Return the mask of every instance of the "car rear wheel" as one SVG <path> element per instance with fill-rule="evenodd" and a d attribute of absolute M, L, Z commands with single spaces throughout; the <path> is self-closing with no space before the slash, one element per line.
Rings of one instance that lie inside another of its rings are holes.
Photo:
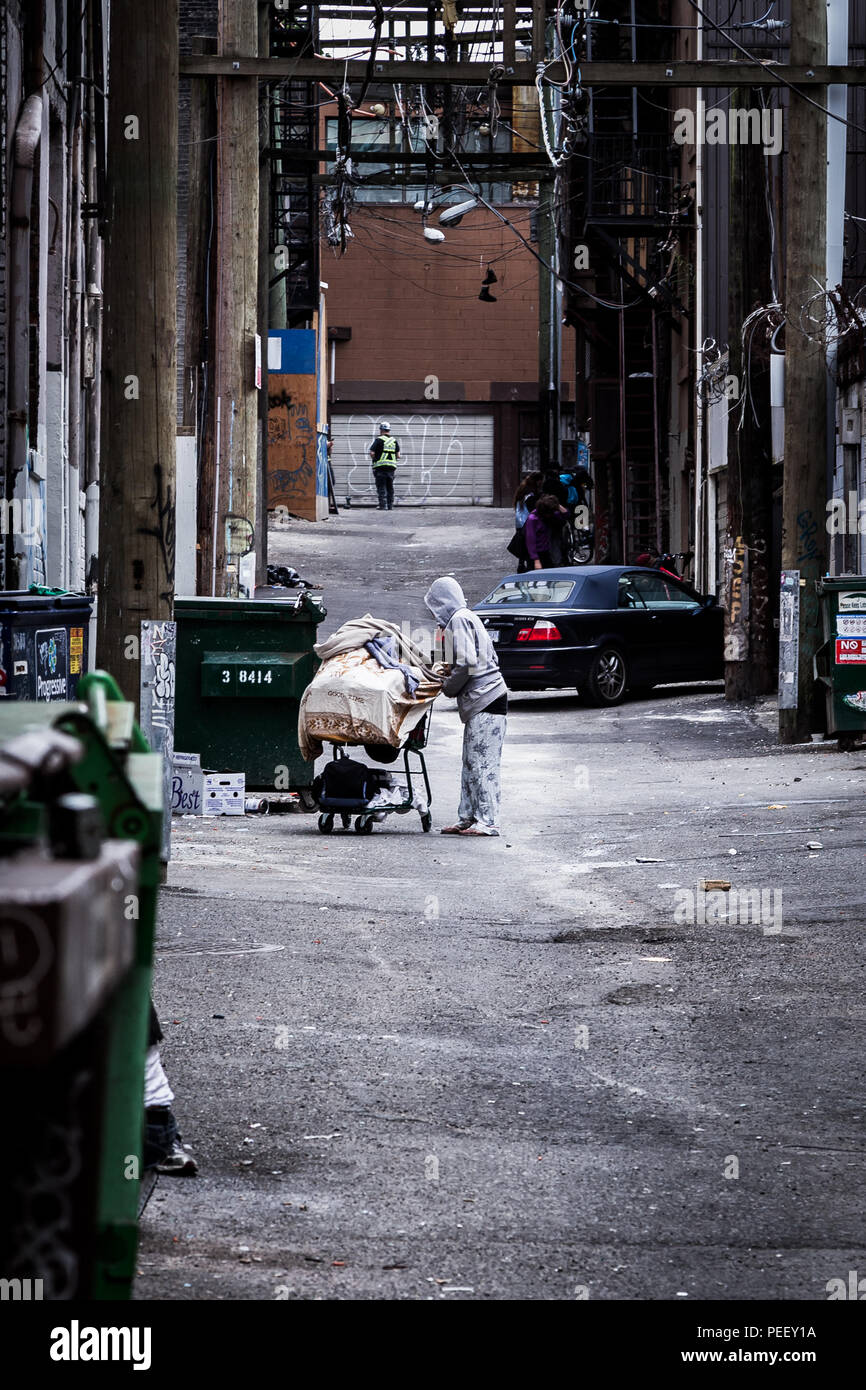
<path fill-rule="evenodd" d="M 585 693 L 590 703 L 599 706 L 612 706 L 620 703 L 624 698 L 628 683 L 628 670 L 625 656 L 619 648 L 612 646 L 606 646 L 599 651 L 593 661 L 586 684 Z"/>

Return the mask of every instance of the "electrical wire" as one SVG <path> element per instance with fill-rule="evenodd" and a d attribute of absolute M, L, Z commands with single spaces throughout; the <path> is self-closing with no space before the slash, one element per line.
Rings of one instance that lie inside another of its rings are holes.
<path fill-rule="evenodd" d="M 602 307 L 620 310 L 633 307 L 642 302 L 642 295 L 627 303 L 612 302 L 595 295 L 583 286 L 570 280 L 558 271 L 536 251 L 513 223 L 490 204 L 475 190 L 465 185 L 465 190 L 475 197 L 502 222 L 510 228 L 534 258 L 552 275 L 562 284 L 586 296 Z"/>
<path fill-rule="evenodd" d="M 394 218 L 388 218 L 372 211 L 370 205 L 356 204 L 356 215 L 363 209 L 369 218 L 385 225 L 388 229 L 387 235 L 395 241 L 405 243 L 413 249 L 413 253 L 417 253 L 418 245 L 417 235 L 402 235 L 399 230 L 391 230 L 391 227 L 406 229 L 407 223 Z M 440 246 L 437 250 L 437 256 L 473 264 L 479 259 L 479 252 L 468 253 L 448 250 Z M 484 252 L 480 253 L 484 264 L 491 264 L 518 254 L 522 248 L 516 246 L 492 256 Z M 401 254 L 400 250 L 395 250 L 395 254 Z M 473 226 L 472 231 L 481 229 Z"/>
<path fill-rule="evenodd" d="M 759 19 L 746 22 L 745 21 L 731 26 L 732 28 L 741 30 L 745 29 L 762 27 L 776 5 L 776 0 L 772 0 L 772 2 L 764 14 Z M 730 24 L 730 20 L 726 22 Z"/>
<path fill-rule="evenodd" d="M 770 283 L 771 291 L 774 302 L 778 301 L 780 296 L 776 273 L 776 256 L 777 244 L 775 218 L 773 213 L 769 174 L 769 154 L 765 153 L 763 161 L 765 201 L 770 237 Z M 761 104 L 764 109 L 769 109 L 768 94 L 761 88 Z"/>
<path fill-rule="evenodd" d="M 795 84 L 782 77 L 777 67 L 769 66 L 757 58 L 728 34 L 706 14 L 696 0 L 688 0 L 689 5 L 714 29 L 723 34 L 730 44 L 740 52 L 752 63 L 823 114 L 860 133 L 866 134 L 866 128 L 844 117 L 821 105 Z"/>
<path fill-rule="evenodd" d="M 453 294 L 443 290 L 433 289 L 414 280 L 410 276 L 402 275 L 405 282 L 424 293 L 443 299 L 467 301 L 477 299 L 477 294 L 473 291 L 466 294 Z M 388 263 L 378 256 L 371 245 L 359 241 L 359 245 L 364 245 L 367 254 L 378 264 L 388 270 Z M 501 291 L 503 295 L 514 291 L 535 280 L 535 276 L 531 275 L 514 286 L 501 286 Z"/>

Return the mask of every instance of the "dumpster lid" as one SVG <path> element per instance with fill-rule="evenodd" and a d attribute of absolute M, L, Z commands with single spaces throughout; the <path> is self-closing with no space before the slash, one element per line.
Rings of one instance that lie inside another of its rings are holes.
<path fill-rule="evenodd" d="M 284 596 L 265 599 L 249 599 L 197 596 L 179 596 L 175 598 L 175 615 L 186 617 L 256 621 L 269 616 L 283 618 L 313 608 L 323 612 L 323 605 L 317 595 L 308 595 L 308 591 L 295 591 Z"/>
<path fill-rule="evenodd" d="M 63 609 L 81 610 L 85 608 L 92 608 L 93 598 L 87 595 L 67 593 L 43 594 L 26 591 L 0 591 L 0 611 L 14 612 L 45 611 Z"/>
<path fill-rule="evenodd" d="M 866 575 L 851 574 L 843 575 L 823 576 L 816 581 L 817 590 L 819 594 L 825 592 L 829 593 L 849 591 L 855 593 L 866 595 Z"/>

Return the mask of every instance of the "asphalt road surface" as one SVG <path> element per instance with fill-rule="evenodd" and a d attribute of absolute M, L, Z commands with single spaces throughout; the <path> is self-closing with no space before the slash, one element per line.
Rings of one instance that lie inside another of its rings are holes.
<path fill-rule="evenodd" d="M 461 730 L 453 701 L 436 702 L 429 749 L 435 831 L 423 835 L 417 814 L 390 817 L 370 836 L 318 834 L 314 815 L 175 820 L 169 882 L 161 897 L 155 991 L 178 1118 L 201 1166 L 197 1179 L 161 1179 L 143 1219 L 137 1299 L 424 1299 L 827 1300 L 827 1281 L 865 1269 L 863 1075 L 866 752 L 840 755 L 831 744 L 788 750 L 776 747 L 774 705 L 726 706 L 720 686 L 666 688 L 614 710 L 592 710 L 570 693 L 512 696 L 503 764 L 503 838 L 455 841 L 434 833 L 456 810 Z M 321 634 L 362 613 L 422 623 L 424 591 L 436 574 L 453 572 L 476 602 L 508 568 L 509 514 L 492 510 L 350 511 L 317 526 L 294 522 L 271 535 L 271 557 L 322 583 L 329 612 Z M 709 878 L 732 882 L 712 909 L 697 884 Z"/>

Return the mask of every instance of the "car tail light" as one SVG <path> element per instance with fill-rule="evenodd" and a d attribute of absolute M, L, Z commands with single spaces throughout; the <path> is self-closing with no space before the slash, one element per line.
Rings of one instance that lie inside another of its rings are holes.
<path fill-rule="evenodd" d="M 561 634 L 558 628 L 551 622 L 544 620 L 536 620 L 532 626 L 527 626 L 520 629 L 517 634 L 516 641 L 521 642 L 554 641 L 561 640 Z"/>

